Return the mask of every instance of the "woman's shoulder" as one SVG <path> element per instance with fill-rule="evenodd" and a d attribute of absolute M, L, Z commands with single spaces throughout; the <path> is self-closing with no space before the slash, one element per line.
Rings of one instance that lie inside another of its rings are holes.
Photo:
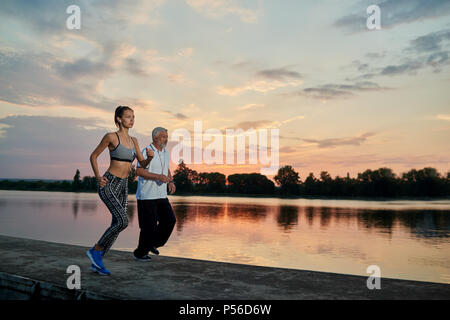
<path fill-rule="evenodd" d="M 134 147 L 136 151 L 139 147 L 139 145 L 136 137 L 131 136 L 133 143 L 133 149 Z"/>
<path fill-rule="evenodd" d="M 105 133 L 102 139 L 103 140 L 111 141 L 111 138 L 114 133 L 112 132 L 109 132 Z"/>
<path fill-rule="evenodd" d="M 116 132 L 107 132 L 106 134 L 105 132 L 104 138 L 105 138 L 112 142 L 113 141 L 117 141 L 117 139 Z"/>
<path fill-rule="evenodd" d="M 135 146 L 139 146 L 139 145 L 138 141 L 136 137 L 131 137 L 135 145 Z"/>

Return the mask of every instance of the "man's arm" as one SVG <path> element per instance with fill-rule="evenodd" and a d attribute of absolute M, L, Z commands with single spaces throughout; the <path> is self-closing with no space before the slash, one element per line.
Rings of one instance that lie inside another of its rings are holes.
<path fill-rule="evenodd" d="M 161 175 L 159 174 L 151 173 L 144 169 L 145 168 L 138 167 L 136 170 L 136 175 L 141 177 L 145 179 L 154 180 L 160 180 L 161 182 Z"/>
<path fill-rule="evenodd" d="M 151 173 L 144 169 L 139 167 L 139 168 L 136 169 L 136 175 L 144 178 L 145 179 L 154 180 L 158 180 L 164 183 L 168 183 L 170 181 L 168 176 L 167 176 L 160 174 Z"/>

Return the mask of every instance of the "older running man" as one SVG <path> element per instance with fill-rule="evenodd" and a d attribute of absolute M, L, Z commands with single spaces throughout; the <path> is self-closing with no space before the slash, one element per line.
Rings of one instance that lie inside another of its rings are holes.
<path fill-rule="evenodd" d="M 153 141 L 147 148 L 151 149 L 154 153 L 154 157 L 145 168 L 141 167 L 138 162 L 136 173 L 139 177 L 136 195 L 138 207 L 138 216 L 140 231 L 138 247 L 133 251 L 133 256 L 136 260 L 143 261 L 150 261 L 149 251 L 155 254 L 159 254 L 157 248 L 163 246 L 169 238 L 173 230 L 176 220 L 175 216 L 167 196 L 167 187 L 172 195 L 176 190 L 169 167 L 169 153 L 166 149 L 168 138 L 167 128 L 157 127 L 152 130 L 152 137 Z M 144 147 L 142 153 L 145 159 L 147 154 Z"/>

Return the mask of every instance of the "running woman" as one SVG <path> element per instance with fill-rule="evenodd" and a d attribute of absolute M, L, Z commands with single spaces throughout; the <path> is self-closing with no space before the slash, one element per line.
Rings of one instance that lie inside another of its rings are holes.
<path fill-rule="evenodd" d="M 90 270 L 97 272 L 102 275 L 110 275 L 110 271 L 105 267 L 102 260 L 103 256 L 107 253 L 117 238 L 120 232 L 126 228 L 128 224 L 127 208 L 128 202 L 128 177 L 131 169 L 132 163 L 136 157 L 141 167 L 146 167 L 154 156 L 154 152 L 150 149 L 146 148 L 147 159 L 145 159 L 142 153 L 135 151 L 140 149 L 137 139 L 129 135 L 129 131 L 133 126 L 135 117 L 132 109 L 127 106 L 118 106 L 115 111 L 114 120 L 119 131 L 105 134 L 100 143 L 91 154 L 90 159 L 91 165 L 98 183 L 98 194 L 109 210 L 112 215 L 112 222 L 96 244 L 86 252 L 92 263 Z M 107 146 L 110 153 L 110 166 L 102 177 L 99 173 L 97 159 L 100 154 L 104 151 Z"/>

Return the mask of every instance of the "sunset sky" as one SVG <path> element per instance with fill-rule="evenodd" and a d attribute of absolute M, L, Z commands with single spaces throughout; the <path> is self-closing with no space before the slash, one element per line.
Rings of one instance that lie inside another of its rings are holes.
<path fill-rule="evenodd" d="M 45 1 L 1 0 L 0 8 L 0 178 L 72 179 L 78 167 L 82 176 L 93 175 L 88 158 L 105 133 L 116 131 L 113 116 L 116 105 L 127 105 L 134 109 L 136 120 L 130 134 L 138 138 L 141 148 L 150 143 L 152 128 L 162 126 L 169 130 L 169 152 L 177 142 L 170 139 L 175 129 L 193 130 L 194 121 L 203 121 L 203 130 L 216 129 L 225 134 L 225 128 L 262 129 L 279 128 L 280 165 L 293 165 L 303 181 L 310 171 L 317 175 L 324 169 L 334 176 L 353 176 L 364 170 L 390 166 L 398 175 L 412 168 L 435 167 L 442 175 L 450 169 L 450 0 L 321 1 L 275 0 L 161 0 L 122 1 L 114 0 L 74 1 L 51 0 Z M 204 165 L 188 165 L 199 171 L 217 171 L 227 174 L 259 171 L 260 165 Z M 81 30 L 71 30 L 66 27 L 66 8 L 73 4 L 81 8 Z M 376 3 L 381 9 L 381 30 L 368 30 L 366 7 Z M 106 149 L 99 159 L 102 173 L 108 168 L 109 155 Z M 177 163 L 173 162 L 170 169 L 175 170 Z"/>

